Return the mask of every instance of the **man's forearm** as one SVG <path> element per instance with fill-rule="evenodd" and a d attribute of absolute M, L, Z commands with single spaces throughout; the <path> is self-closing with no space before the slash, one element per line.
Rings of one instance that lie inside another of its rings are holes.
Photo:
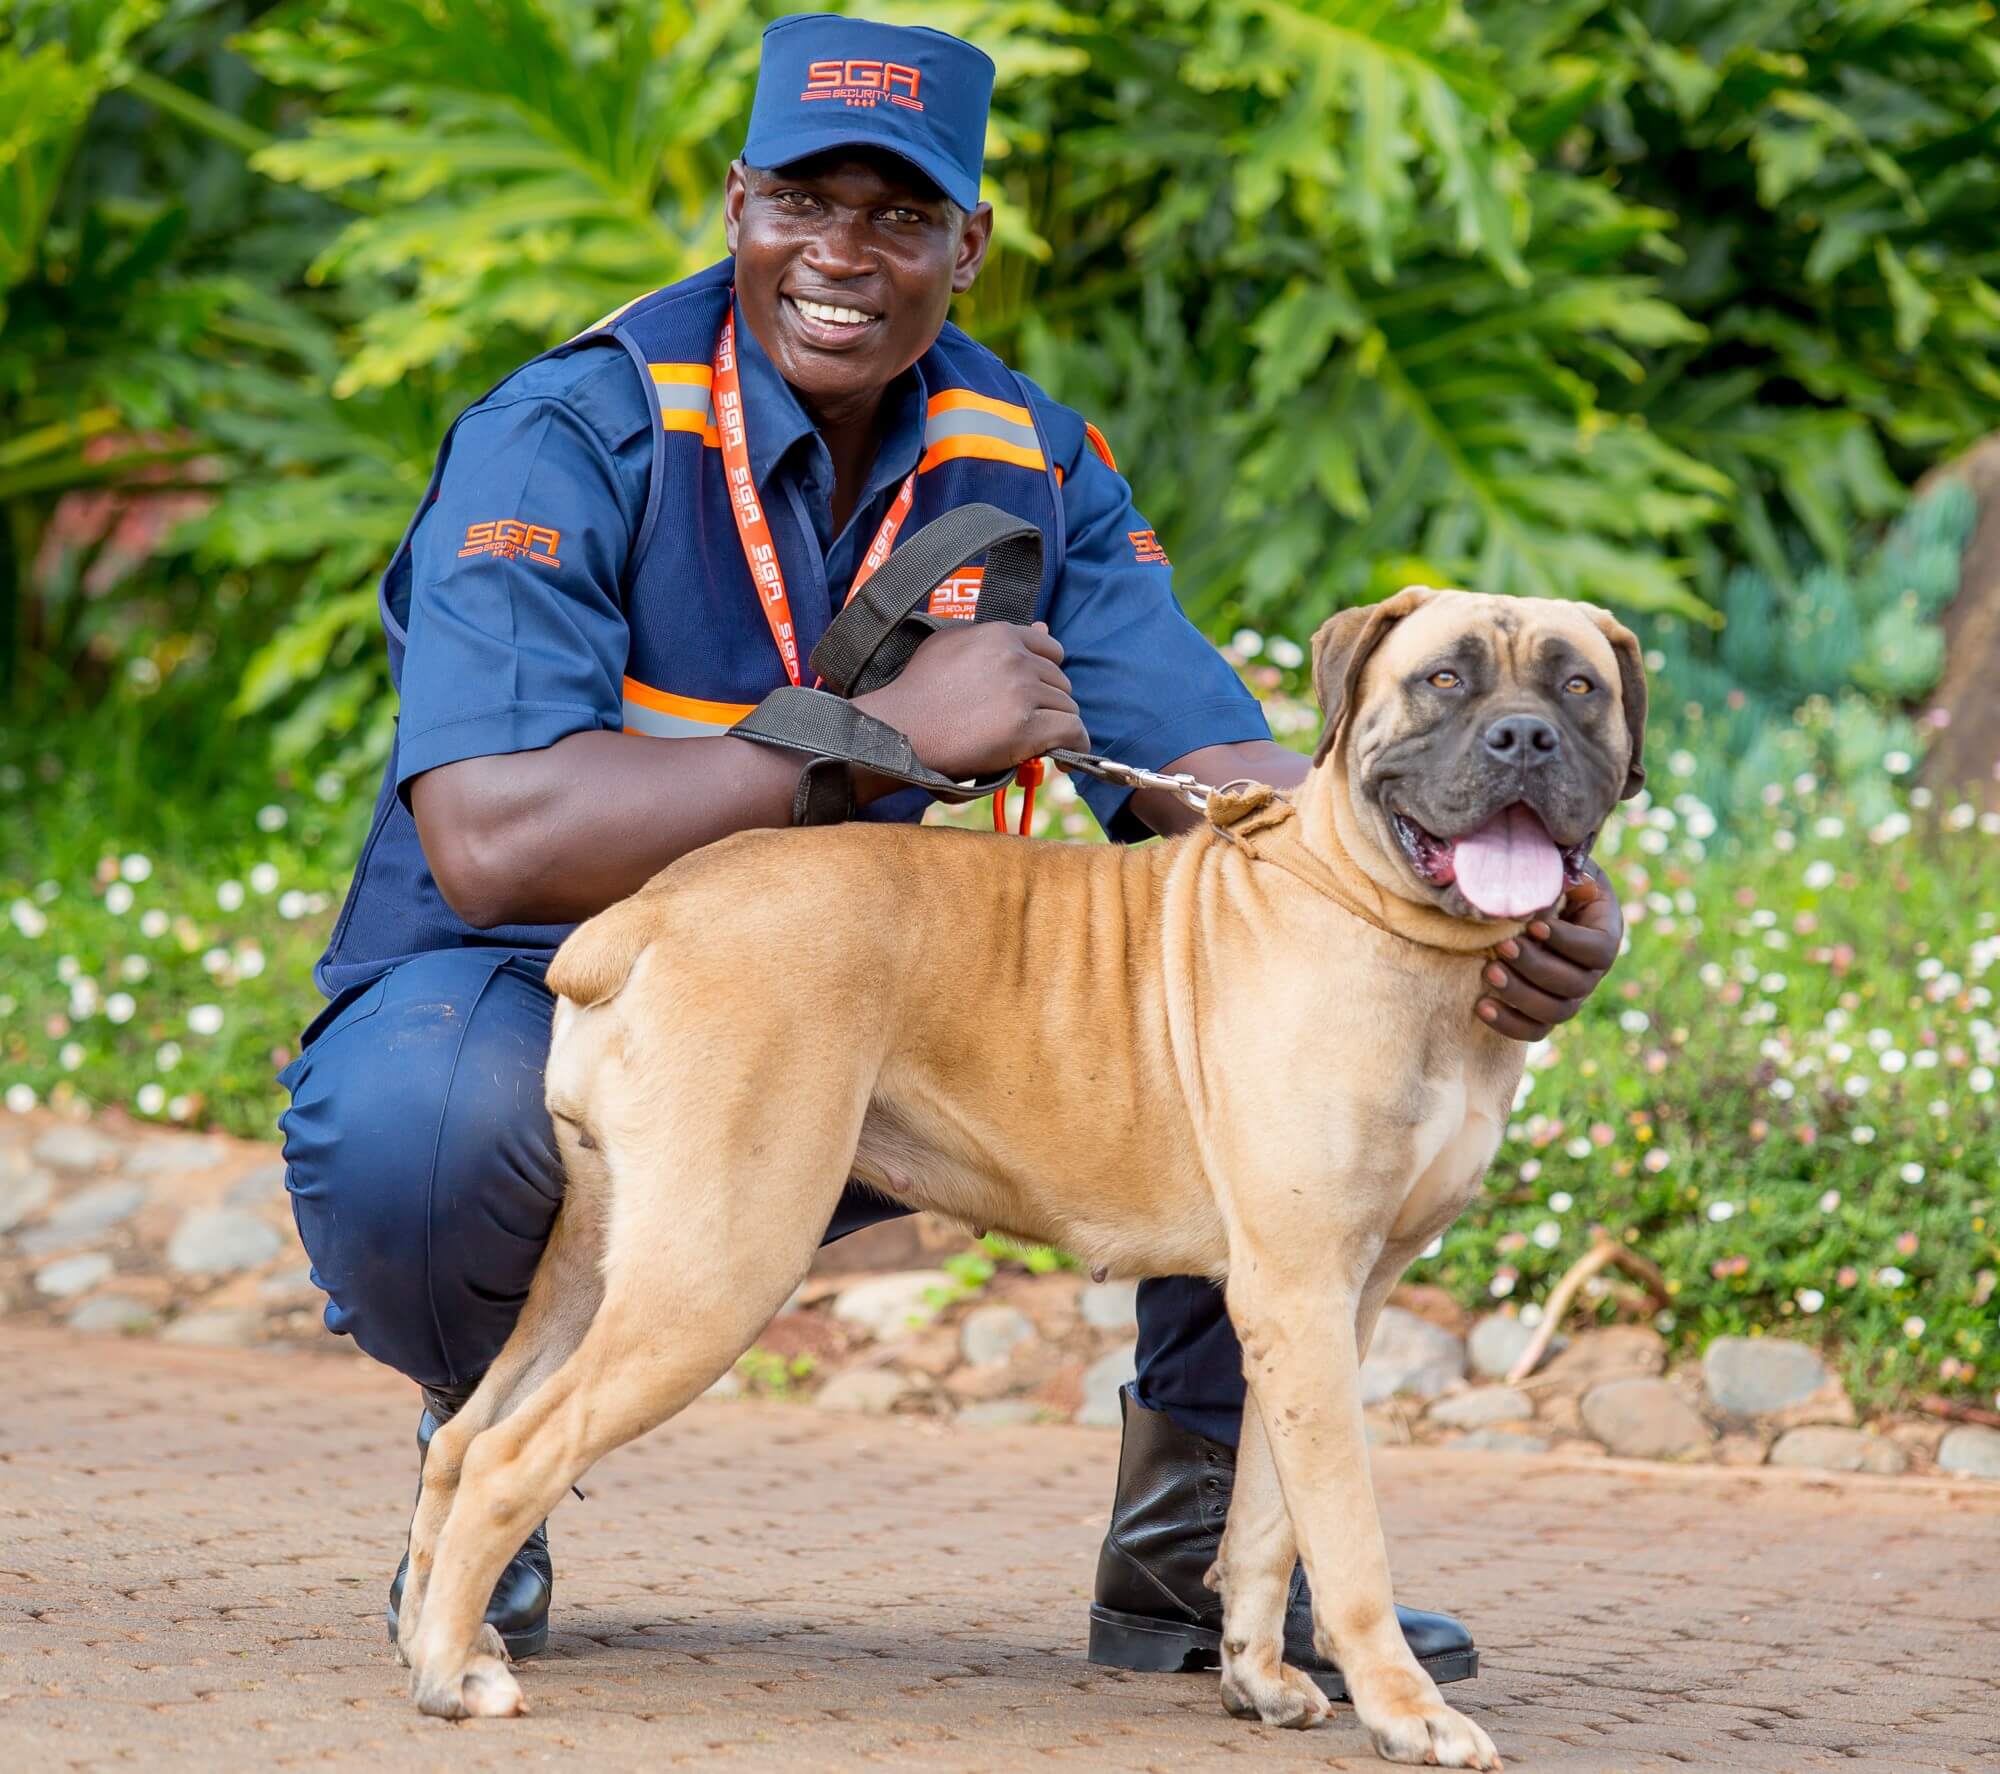
<path fill-rule="evenodd" d="M 448 903 L 474 927 L 578 921 L 626 897 L 676 858 L 737 831 L 789 825 L 802 759 L 793 754 L 728 736 L 668 740 L 601 730 L 573 734 L 542 750 L 464 760 L 423 774 L 411 786 L 411 804 L 427 859 Z"/>
<path fill-rule="evenodd" d="M 1189 773 L 1204 784 L 1219 785 L 1241 779 L 1267 783 L 1280 789 L 1291 789 L 1303 782 L 1310 766 L 1309 759 L 1267 740 L 1203 748 L 1179 758 L 1166 767 L 1167 773 Z M 1203 817 L 1173 795 L 1163 790 L 1142 790 L 1135 793 L 1132 804 L 1136 816 L 1156 833 L 1169 836 L 1198 824 Z"/>

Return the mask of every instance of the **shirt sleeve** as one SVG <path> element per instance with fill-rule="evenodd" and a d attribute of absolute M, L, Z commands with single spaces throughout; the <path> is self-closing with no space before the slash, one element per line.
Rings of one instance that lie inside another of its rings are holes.
<path fill-rule="evenodd" d="M 541 749 L 576 731 L 620 728 L 628 637 L 622 594 L 623 575 L 645 499 L 645 466 L 634 473 L 632 457 L 651 448 L 643 394 L 622 354 L 604 353 L 569 395 L 503 390 L 460 419 L 452 435 L 436 494 L 412 536 L 398 753 L 398 792 L 421 773 L 465 758 Z M 619 379 L 630 384 L 630 414 L 615 395 Z"/>
<path fill-rule="evenodd" d="M 1134 506 L 1129 485 L 1102 457 L 1074 415 L 1064 414 L 1075 429 L 1076 446 L 1068 451 L 1055 424 L 1048 427 L 1062 466 L 1067 542 L 1065 570 L 1050 604 L 1049 627 L 1064 649 L 1066 671 L 1095 751 L 1119 761 L 1154 770 L 1203 747 L 1270 738 L 1260 705 L 1214 646 L 1189 622 L 1174 597 L 1170 561 L 1153 531 Z M 1079 792 L 1110 838 L 1134 842 L 1153 834 L 1129 809 L 1130 789 L 1078 776 Z"/>

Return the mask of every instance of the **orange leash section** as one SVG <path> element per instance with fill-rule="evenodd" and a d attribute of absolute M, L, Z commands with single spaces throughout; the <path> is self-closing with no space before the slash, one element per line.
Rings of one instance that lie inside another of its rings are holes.
<path fill-rule="evenodd" d="M 1046 765 L 1041 758 L 1025 761 L 1017 770 L 1014 781 L 1023 791 L 1019 822 L 1014 834 L 1025 837 L 1030 833 L 1037 788 L 1044 779 Z M 1007 790 L 1003 787 L 992 796 L 993 830 L 1003 834 L 1008 833 L 1006 798 Z"/>

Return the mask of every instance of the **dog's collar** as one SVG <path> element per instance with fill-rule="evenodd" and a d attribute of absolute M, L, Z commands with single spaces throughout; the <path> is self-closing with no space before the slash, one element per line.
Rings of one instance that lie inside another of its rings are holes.
<path fill-rule="evenodd" d="M 1270 863 L 1332 901 L 1370 927 L 1401 941 L 1455 953 L 1491 952 L 1496 939 L 1487 937 L 1465 946 L 1433 940 L 1418 927 L 1430 919 L 1397 918 L 1388 903 L 1389 896 L 1354 863 L 1330 823 L 1324 834 L 1346 868 L 1334 867 L 1303 839 L 1296 805 L 1269 784 L 1241 780 L 1211 791 L 1205 811 L 1213 833 L 1253 861 Z"/>

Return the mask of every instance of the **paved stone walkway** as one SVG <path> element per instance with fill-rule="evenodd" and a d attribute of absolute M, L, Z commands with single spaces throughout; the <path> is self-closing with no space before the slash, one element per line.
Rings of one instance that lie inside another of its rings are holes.
<path fill-rule="evenodd" d="M 413 1466 L 409 1391 L 361 1361 L 304 1354 L 184 1349 L 0 1327 L 0 1754 L 9 1773 L 55 1769 L 516 1768 L 961 1771 L 1378 1768 L 1348 1713 L 1306 1735 L 1240 1725 L 1220 1712 L 1213 1676 L 1125 1677 L 1082 1660 L 1083 1606 L 1116 1458 L 1110 1433 L 1070 1428 L 984 1429 L 716 1401 L 606 1462 L 555 1522 L 560 1618 L 550 1654 L 524 1669 L 532 1717 L 452 1726 L 416 1716 L 382 1637 L 381 1592 L 404 1530 Z M 1402 1596 L 1462 1610 L 1485 1646 L 1486 1675 L 1450 1691 L 1488 1725 L 1514 1769 L 1613 1774 L 1672 1769 L 1987 1774 L 2000 1765 L 2000 1496 L 1990 1487 L 1385 1448 L 1377 1462 Z"/>

